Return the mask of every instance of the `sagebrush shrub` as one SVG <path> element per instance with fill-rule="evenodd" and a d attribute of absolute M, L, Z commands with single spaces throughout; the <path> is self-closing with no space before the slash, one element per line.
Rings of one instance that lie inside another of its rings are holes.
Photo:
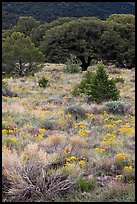
<path fill-rule="evenodd" d="M 79 73 L 81 70 L 79 66 L 75 56 L 74 55 L 70 55 L 70 59 L 67 60 L 67 63 L 65 69 L 64 67 L 64 72 L 67 73 Z"/>
<path fill-rule="evenodd" d="M 43 76 L 41 79 L 39 79 L 38 83 L 40 87 L 41 87 L 45 88 L 47 85 L 49 81 L 48 79 Z"/>
<path fill-rule="evenodd" d="M 78 105 L 72 105 L 70 106 L 65 109 L 65 113 L 68 114 L 70 114 L 74 116 L 76 118 L 74 119 L 82 118 L 86 117 L 86 111 L 84 110 L 85 109 Z"/>
<path fill-rule="evenodd" d="M 55 130 L 59 128 L 58 125 L 54 119 L 45 119 L 44 121 L 43 119 L 41 126 L 42 124 L 42 128 L 48 129 L 51 130 Z"/>
<path fill-rule="evenodd" d="M 76 86 L 72 92 L 72 93 L 74 96 L 79 95 L 82 93 L 88 96 L 89 96 L 90 100 L 95 102 L 100 103 L 104 101 L 113 100 L 118 100 L 119 96 L 119 90 L 117 89 L 115 81 L 113 79 L 109 79 L 109 77 L 106 72 L 104 66 L 102 62 L 99 62 L 97 66 L 97 70 L 96 73 L 94 73 L 90 71 L 88 71 L 84 78 L 80 83 L 80 84 Z"/>
<path fill-rule="evenodd" d="M 130 105 L 123 102 L 117 101 L 108 101 L 110 102 L 106 102 L 105 105 L 110 113 L 117 114 L 125 114 L 129 112 L 130 106 Z"/>

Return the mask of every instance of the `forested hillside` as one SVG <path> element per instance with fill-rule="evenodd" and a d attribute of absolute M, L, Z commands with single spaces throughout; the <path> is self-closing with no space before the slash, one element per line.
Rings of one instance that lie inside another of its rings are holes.
<path fill-rule="evenodd" d="M 122 13 L 127 14 L 134 14 L 135 10 L 134 3 L 128 2 L 3 2 L 2 5 L 2 28 L 4 29 L 8 29 L 15 25 L 17 21 L 20 16 L 32 16 L 37 20 L 41 21 L 42 22 L 50 22 L 60 17 L 72 17 L 91 16 L 96 16 L 102 19 L 103 19 L 114 13 L 117 14 L 117 13 L 122 14 Z"/>

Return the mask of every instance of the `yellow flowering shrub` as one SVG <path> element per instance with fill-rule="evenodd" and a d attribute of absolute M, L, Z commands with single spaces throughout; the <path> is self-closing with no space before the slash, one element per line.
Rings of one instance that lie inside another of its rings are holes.
<path fill-rule="evenodd" d="M 131 165 L 129 166 L 125 166 L 124 169 L 126 172 L 131 172 L 133 169 Z"/>
<path fill-rule="evenodd" d="M 116 155 L 115 155 L 114 159 L 115 157 L 115 165 L 120 169 L 121 169 L 126 165 L 128 165 L 130 160 L 129 159 L 129 155 L 125 153 L 120 153 Z"/>
<path fill-rule="evenodd" d="M 83 136 L 88 136 L 88 135 L 90 131 L 85 129 L 78 131 L 78 135 Z"/>
<path fill-rule="evenodd" d="M 105 152 L 105 149 L 103 148 L 95 148 L 96 151 L 102 154 L 103 153 Z"/>

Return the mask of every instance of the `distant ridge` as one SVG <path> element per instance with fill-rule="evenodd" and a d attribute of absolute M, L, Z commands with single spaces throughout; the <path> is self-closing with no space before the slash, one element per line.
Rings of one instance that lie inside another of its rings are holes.
<path fill-rule="evenodd" d="M 102 19 L 106 18 L 110 15 L 116 13 L 123 14 L 121 13 L 127 14 L 127 13 L 131 14 L 135 14 L 135 2 L 2 2 L 2 28 L 4 29 L 8 29 L 15 25 L 17 21 L 20 16 L 32 16 L 37 20 L 41 21 L 42 22 L 50 22 L 60 17 L 67 17 L 65 16 L 71 17 L 92 16 L 96 16 Z"/>

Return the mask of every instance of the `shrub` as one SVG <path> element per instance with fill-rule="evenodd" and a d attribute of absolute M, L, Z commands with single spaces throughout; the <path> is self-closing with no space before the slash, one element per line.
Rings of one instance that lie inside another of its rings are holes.
<path fill-rule="evenodd" d="M 77 185 L 80 190 L 83 191 L 87 191 L 91 189 L 95 186 L 95 182 L 96 180 L 94 176 L 92 179 L 81 178 L 77 181 Z"/>
<path fill-rule="evenodd" d="M 64 72 L 67 73 L 79 73 L 81 71 L 75 56 L 71 54 L 70 57 L 71 58 L 67 60 L 67 64 L 65 68 L 64 67 Z"/>
<path fill-rule="evenodd" d="M 124 102 L 116 101 L 108 101 L 110 102 L 106 102 L 105 105 L 110 113 L 117 114 L 125 114 L 129 112 L 129 108 L 130 108 L 129 104 L 125 104 Z"/>
<path fill-rule="evenodd" d="M 124 83 L 125 79 L 124 81 L 124 78 L 118 77 L 114 78 L 113 79 L 115 83 L 120 83 L 118 82 L 123 83 Z"/>
<path fill-rule="evenodd" d="M 91 71 L 87 71 L 83 79 L 80 83 L 81 84 L 76 85 L 73 91 L 72 90 L 72 95 L 77 96 L 83 93 L 87 95 L 88 95 L 87 92 L 89 88 L 91 83 L 92 83 L 93 78 L 95 77 L 95 73 L 94 73 Z"/>
<path fill-rule="evenodd" d="M 40 78 L 42 79 L 39 79 L 38 83 L 40 87 L 41 87 L 45 88 L 47 85 L 49 81 L 49 80 L 44 77 Z"/>
<path fill-rule="evenodd" d="M 66 114 L 70 114 L 74 116 L 76 118 L 74 119 L 82 118 L 86 117 L 86 111 L 84 110 L 85 109 L 78 105 L 73 105 L 69 106 L 68 108 L 66 108 L 65 112 Z"/>
<path fill-rule="evenodd" d="M 42 125 L 41 123 L 42 128 L 48 129 L 49 130 L 55 130 L 59 128 L 59 127 L 55 120 L 51 119 L 44 119 L 46 120 L 42 121 Z"/>
<path fill-rule="evenodd" d="M 8 97 L 17 97 L 18 96 L 17 93 L 15 93 L 11 91 L 7 81 L 3 79 L 2 82 L 2 95 Z"/>
<path fill-rule="evenodd" d="M 66 193 L 68 190 L 73 188 L 75 184 L 75 180 L 69 178 L 67 174 L 63 174 L 54 168 L 54 161 L 52 158 L 52 154 L 48 154 L 43 151 L 39 148 L 37 144 L 29 144 L 25 151 L 21 155 L 13 153 L 8 152 L 3 154 L 3 171 L 2 180 L 3 200 L 10 202 L 31 202 L 44 201 L 50 201 L 59 194 Z"/>
<path fill-rule="evenodd" d="M 88 71 L 84 78 L 79 85 L 76 86 L 72 92 L 72 93 L 74 96 L 79 95 L 82 93 L 88 96 L 90 96 L 89 97 L 91 101 L 95 101 L 98 103 L 112 99 L 113 100 L 118 100 L 119 96 L 119 91 L 116 86 L 115 81 L 112 79 L 110 79 L 109 81 L 108 76 L 104 68 L 104 66 L 102 62 L 99 62 L 97 66 L 97 70 L 96 73 L 92 73 L 91 71 Z"/>

